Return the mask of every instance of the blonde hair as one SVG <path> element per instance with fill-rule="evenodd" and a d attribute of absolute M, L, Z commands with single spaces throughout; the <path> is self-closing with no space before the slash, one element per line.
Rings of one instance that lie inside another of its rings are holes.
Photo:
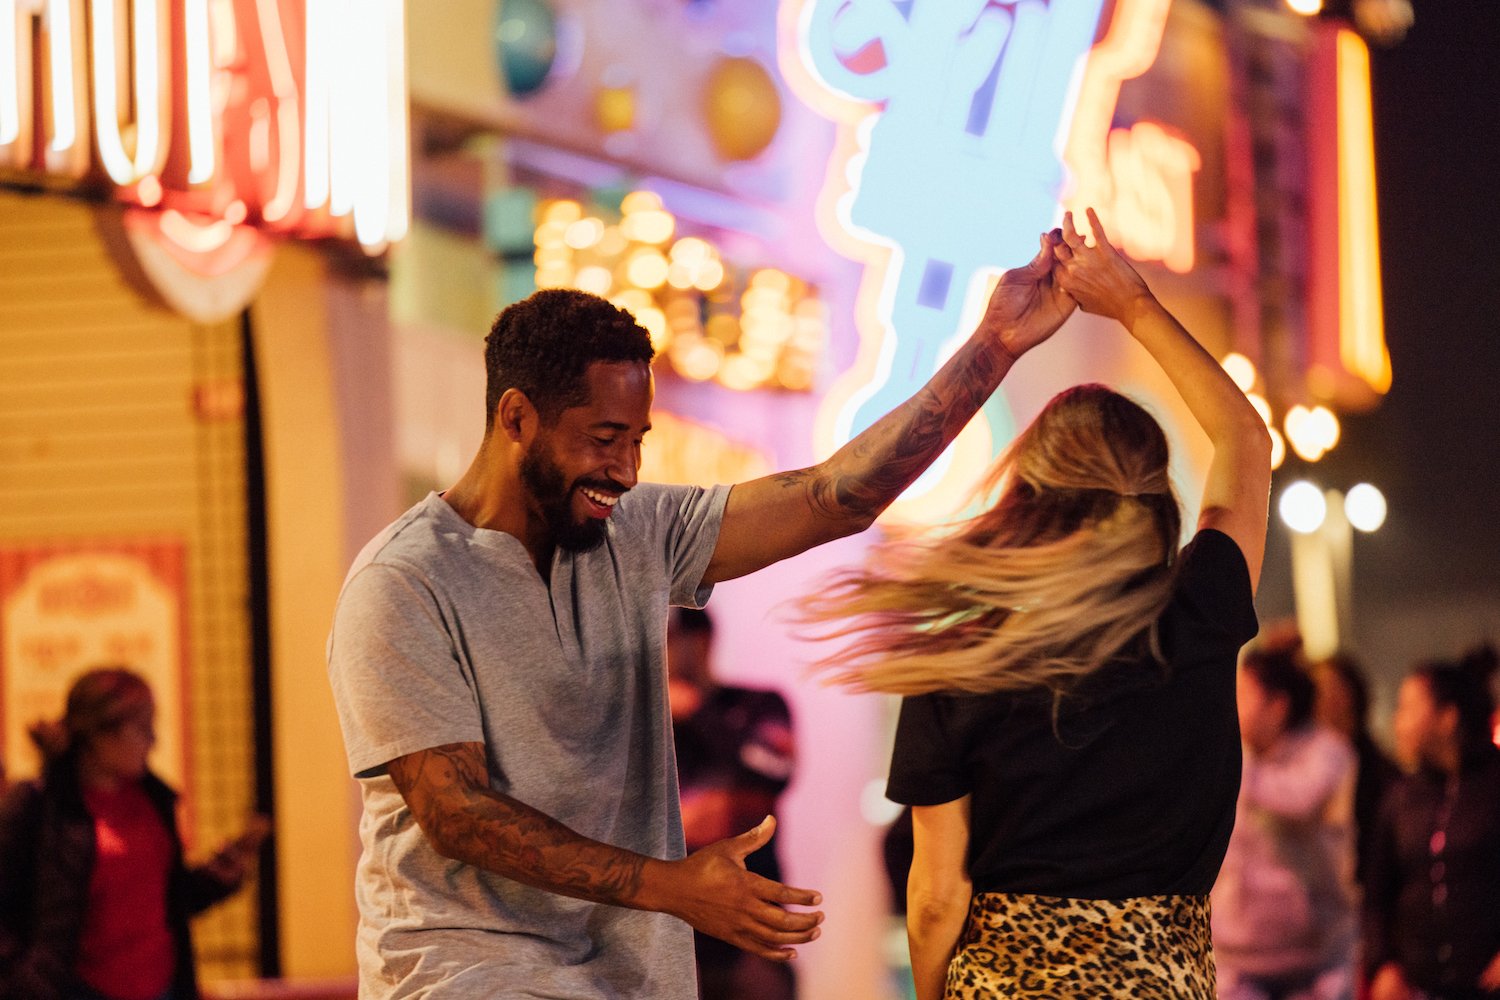
<path fill-rule="evenodd" d="M 1000 492 L 993 506 L 934 542 L 910 539 L 880 546 L 863 569 L 838 575 L 829 589 L 805 602 L 802 617 L 807 622 L 841 622 L 821 637 L 852 640 L 813 668 L 830 673 L 833 681 L 861 690 L 913 694 L 944 690 L 978 693 L 1046 688 L 1059 698 L 1103 664 L 1139 650 L 1161 659 L 1153 626 L 1170 596 L 1181 515 L 1169 482 L 1167 440 L 1155 420 L 1136 403 L 1100 384 L 1070 388 L 1053 399 L 996 463 L 986 487 Z"/>

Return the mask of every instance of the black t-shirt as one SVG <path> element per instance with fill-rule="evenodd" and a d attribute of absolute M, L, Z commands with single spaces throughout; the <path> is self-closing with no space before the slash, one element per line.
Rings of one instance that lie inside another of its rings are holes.
<path fill-rule="evenodd" d="M 1238 649 L 1258 632 L 1246 562 L 1236 543 L 1220 531 L 1205 529 L 1182 551 L 1174 594 L 1158 621 L 1165 666 L 1146 655 L 1109 664 L 1055 708 L 1051 693 L 931 694 L 903 699 L 887 796 L 910 805 L 936 805 L 972 794 L 968 868 L 974 890 L 1102 899 L 1171 894 L 1207 894 L 1217 877 L 1233 824 L 1242 765 L 1234 680 Z"/>

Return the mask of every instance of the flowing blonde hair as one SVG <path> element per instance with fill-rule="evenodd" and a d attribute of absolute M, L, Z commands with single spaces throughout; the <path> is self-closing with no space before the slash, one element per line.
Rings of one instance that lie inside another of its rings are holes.
<path fill-rule="evenodd" d="M 1056 395 L 996 464 L 985 491 L 1000 489 L 994 505 L 935 542 L 910 539 L 880 546 L 863 569 L 839 574 L 826 591 L 805 601 L 801 617 L 808 622 L 841 622 L 821 637 L 850 639 L 844 648 L 814 666 L 838 683 L 864 690 L 916 695 L 942 689 L 979 693 L 1046 688 L 1059 698 L 1104 663 L 1139 650 L 1161 658 L 1153 626 L 1171 594 L 1181 515 L 1169 482 L 1167 441 L 1159 425 L 1140 405 L 1104 386 L 1089 383 Z"/>

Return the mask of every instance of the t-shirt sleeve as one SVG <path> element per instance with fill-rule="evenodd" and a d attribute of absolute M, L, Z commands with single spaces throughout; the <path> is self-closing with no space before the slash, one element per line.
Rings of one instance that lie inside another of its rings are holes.
<path fill-rule="evenodd" d="M 886 796 L 892 801 L 913 806 L 936 805 L 961 798 L 971 791 L 959 753 L 954 749 L 944 710 L 947 699 L 939 693 L 905 697 L 901 705 Z"/>
<path fill-rule="evenodd" d="M 1221 636 L 1236 648 L 1250 641 L 1259 631 L 1247 562 L 1236 542 L 1226 534 L 1216 529 L 1206 528 L 1198 532 L 1179 556 L 1180 566 L 1174 603 L 1181 614 L 1192 620 L 1196 633 Z"/>
<path fill-rule="evenodd" d="M 455 654 L 453 642 L 433 593 L 412 573 L 383 564 L 371 564 L 351 576 L 339 598 L 328 646 L 329 675 L 351 772 L 356 778 L 378 776 L 387 762 L 413 752 L 450 743 L 484 741 L 479 707 L 471 683 Z"/>
<path fill-rule="evenodd" d="M 719 485 L 707 488 L 692 486 L 655 486 L 658 523 L 664 523 L 663 541 L 665 546 L 666 565 L 670 581 L 670 601 L 672 605 L 702 608 L 712 592 L 712 585 L 703 585 L 702 580 L 717 544 L 729 490 L 729 486 Z"/>

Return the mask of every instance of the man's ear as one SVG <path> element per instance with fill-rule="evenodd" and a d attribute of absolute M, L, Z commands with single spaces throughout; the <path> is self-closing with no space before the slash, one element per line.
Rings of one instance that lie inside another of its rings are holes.
<path fill-rule="evenodd" d="M 535 406 L 523 392 L 516 388 L 509 388 L 503 393 L 497 405 L 495 426 L 509 440 L 514 443 L 521 443 L 539 427 L 539 415 Z"/>

